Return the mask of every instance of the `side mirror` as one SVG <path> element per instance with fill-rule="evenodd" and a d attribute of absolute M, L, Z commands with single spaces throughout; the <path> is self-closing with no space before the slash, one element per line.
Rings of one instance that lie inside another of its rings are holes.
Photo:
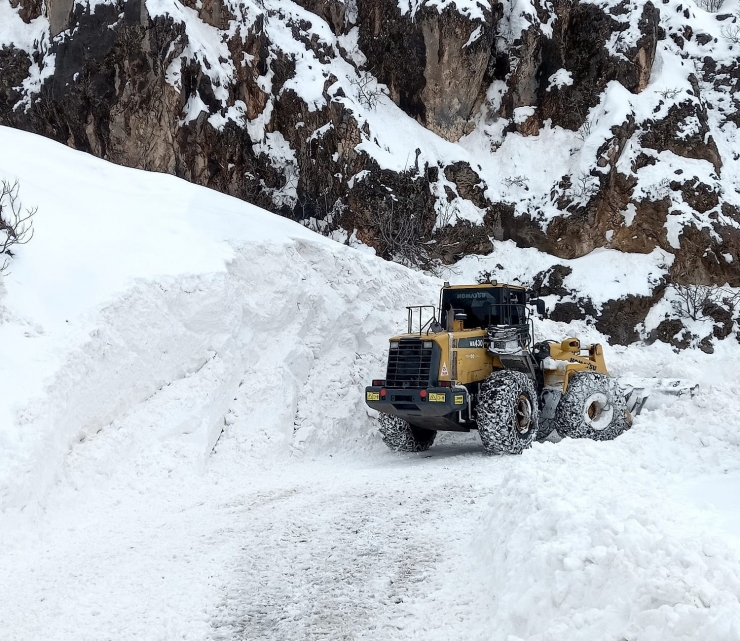
<path fill-rule="evenodd" d="M 537 313 L 541 316 L 545 316 L 546 314 L 546 309 L 545 302 L 541 299 L 537 299 L 536 302 L 536 309 Z"/>

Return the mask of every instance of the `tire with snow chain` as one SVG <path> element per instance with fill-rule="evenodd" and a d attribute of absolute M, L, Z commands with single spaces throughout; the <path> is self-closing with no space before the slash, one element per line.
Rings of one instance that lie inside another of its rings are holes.
<path fill-rule="evenodd" d="M 481 383 L 478 398 L 476 421 L 482 443 L 486 450 L 495 454 L 520 454 L 531 445 L 537 434 L 539 413 L 535 388 L 531 379 L 520 372 L 506 370 L 493 373 Z"/>
<path fill-rule="evenodd" d="M 412 426 L 406 421 L 399 417 L 381 413 L 379 418 L 380 426 L 380 432 L 383 442 L 392 450 L 398 452 L 419 452 L 427 450 L 434 442 L 437 432 L 434 430 L 419 428 Z"/>
<path fill-rule="evenodd" d="M 627 408 L 626 401 L 615 380 L 605 375 L 591 372 L 580 372 L 571 376 L 565 393 L 558 404 L 555 417 L 556 428 L 560 436 L 574 438 L 587 438 L 599 441 L 612 440 L 631 427 L 631 417 Z"/>

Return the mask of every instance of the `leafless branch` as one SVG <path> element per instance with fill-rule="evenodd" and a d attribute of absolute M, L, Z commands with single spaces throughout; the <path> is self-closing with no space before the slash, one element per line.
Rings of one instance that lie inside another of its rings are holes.
<path fill-rule="evenodd" d="M 569 191 L 571 198 L 577 201 L 584 201 L 588 202 L 598 191 L 598 186 L 594 182 L 589 174 L 585 173 L 579 175 L 576 183 L 572 185 Z"/>
<path fill-rule="evenodd" d="M 0 268 L 0 273 L 6 273 L 9 261 L 13 254 L 12 247 L 27 244 L 34 236 L 33 218 L 38 210 L 35 208 L 24 210 L 19 199 L 19 182 L 1 181 L 0 186 L 0 256 L 3 262 Z"/>
<path fill-rule="evenodd" d="M 511 176 L 504 178 L 504 182 L 507 187 L 511 187 L 514 186 L 522 188 L 527 188 L 527 184 L 529 179 L 525 176 L 520 175 L 516 176 Z"/>
<path fill-rule="evenodd" d="M 724 0 L 697 0 L 697 5 L 701 8 L 711 13 L 715 13 L 724 5 Z"/>
<path fill-rule="evenodd" d="M 382 90 L 379 88 L 375 79 L 371 73 L 367 71 L 363 71 L 355 78 L 349 77 L 350 84 L 356 89 L 358 101 L 361 105 L 370 110 L 374 110 L 381 96 L 384 95 Z"/>
<path fill-rule="evenodd" d="M 736 12 L 736 17 L 732 19 L 732 24 L 724 26 L 721 30 L 721 34 L 726 40 L 732 44 L 740 44 L 740 24 L 738 24 L 738 19 L 740 19 L 740 12 Z"/>
<path fill-rule="evenodd" d="M 373 230 L 386 251 L 395 261 L 408 266 L 424 269 L 430 269 L 432 265 L 432 259 L 429 246 L 424 240 L 425 234 L 425 222 L 421 213 L 410 208 L 404 207 L 395 199 L 391 197 L 388 207 L 378 208 L 373 223 Z"/>
<path fill-rule="evenodd" d="M 585 142 L 585 140 L 589 137 L 593 130 L 595 125 L 595 119 L 586 119 L 576 133 L 576 135 L 580 140 Z"/>
<path fill-rule="evenodd" d="M 672 100 L 678 96 L 682 92 L 676 88 L 667 88 L 657 92 L 661 97 L 666 100 Z"/>
<path fill-rule="evenodd" d="M 673 284 L 672 288 L 676 294 L 672 304 L 675 314 L 680 318 L 686 318 L 696 321 L 706 316 L 706 310 L 709 305 L 716 305 L 722 302 L 733 310 L 738 302 L 739 294 L 715 285 L 683 285 Z"/>
<path fill-rule="evenodd" d="M 440 229 L 450 225 L 453 220 L 459 215 L 459 206 L 454 203 L 447 202 L 438 210 L 436 227 Z"/>

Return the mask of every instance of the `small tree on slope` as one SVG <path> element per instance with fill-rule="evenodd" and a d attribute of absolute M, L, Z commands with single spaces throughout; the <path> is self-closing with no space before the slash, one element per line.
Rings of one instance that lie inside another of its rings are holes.
<path fill-rule="evenodd" d="M 24 210 L 19 199 L 19 182 L 1 181 L 0 186 L 0 274 L 6 274 L 10 259 L 14 254 L 12 250 L 13 246 L 27 244 L 33 238 L 33 218 L 36 213 L 36 208 Z"/>

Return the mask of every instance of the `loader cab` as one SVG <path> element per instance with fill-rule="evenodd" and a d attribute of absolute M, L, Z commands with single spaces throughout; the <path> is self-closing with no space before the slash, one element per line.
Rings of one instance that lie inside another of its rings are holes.
<path fill-rule="evenodd" d="M 475 329 L 485 329 L 491 327 L 515 327 L 523 337 L 529 335 L 529 326 L 527 314 L 525 289 L 505 285 L 484 284 L 471 286 L 447 286 L 442 288 L 440 300 L 440 324 L 448 331 Z"/>

